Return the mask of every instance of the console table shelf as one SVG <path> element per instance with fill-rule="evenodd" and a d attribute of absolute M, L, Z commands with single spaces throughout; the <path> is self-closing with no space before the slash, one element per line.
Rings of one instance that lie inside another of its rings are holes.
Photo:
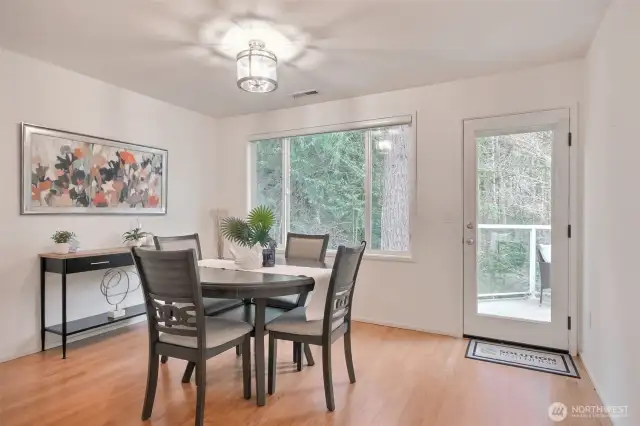
<path fill-rule="evenodd" d="M 67 335 L 71 335 L 103 326 L 126 320 L 146 314 L 146 309 L 144 304 L 140 304 L 125 308 L 126 313 L 124 316 L 116 318 L 109 318 L 108 313 L 104 313 L 67 322 L 66 333 Z M 62 324 L 59 324 L 51 326 L 45 327 L 45 330 L 55 334 L 62 335 Z"/>
<path fill-rule="evenodd" d="M 67 275 L 77 273 L 130 266 L 135 265 L 129 248 L 120 247 L 110 249 L 92 250 L 66 254 L 46 253 L 40 254 L 41 308 L 41 350 L 45 351 L 45 338 L 47 332 L 62 336 L 62 358 L 66 359 L 67 336 L 115 323 L 145 314 L 145 306 L 141 304 L 125 308 L 125 316 L 113 319 L 109 318 L 107 313 L 100 314 L 67 322 Z M 62 312 L 62 323 L 50 326 L 45 325 L 45 299 L 46 287 L 45 278 L 46 272 L 61 274 Z"/>

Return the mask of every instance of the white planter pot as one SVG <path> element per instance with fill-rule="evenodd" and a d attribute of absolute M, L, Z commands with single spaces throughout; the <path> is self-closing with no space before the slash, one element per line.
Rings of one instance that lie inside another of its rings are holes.
<path fill-rule="evenodd" d="M 263 259 L 262 254 L 262 248 L 260 245 L 256 245 L 250 248 L 246 247 L 240 247 L 235 245 L 229 249 L 234 258 L 236 264 L 240 269 L 244 269 L 248 270 L 261 268 Z"/>
<path fill-rule="evenodd" d="M 127 241 L 126 244 L 127 247 L 140 247 L 143 245 L 144 239 L 138 239 L 140 240 L 131 241 Z"/>
<path fill-rule="evenodd" d="M 54 246 L 54 253 L 59 254 L 68 254 L 70 251 L 70 243 L 55 243 Z"/>

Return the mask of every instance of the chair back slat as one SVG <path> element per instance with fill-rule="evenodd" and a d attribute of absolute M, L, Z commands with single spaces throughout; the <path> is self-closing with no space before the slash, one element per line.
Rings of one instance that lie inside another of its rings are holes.
<path fill-rule="evenodd" d="M 196 253 L 194 249 L 174 251 L 156 251 L 137 248 L 133 248 L 133 255 L 144 293 L 151 336 L 157 338 L 159 332 L 182 336 L 196 337 L 204 343 L 204 313 L 197 266 Z"/>
<path fill-rule="evenodd" d="M 158 331 L 167 333 L 193 337 L 197 336 L 197 319 L 195 311 L 195 306 L 187 303 L 176 304 L 174 303 L 163 303 L 154 298 L 150 302 L 155 308 L 156 316 L 155 318 Z"/>
<path fill-rule="evenodd" d="M 329 239 L 329 234 L 319 235 L 298 234 L 294 233 L 287 233 L 287 242 L 285 250 L 285 259 L 297 259 L 310 260 L 324 262 L 325 260 Z"/>
<path fill-rule="evenodd" d="M 323 326 L 323 335 L 328 336 L 332 329 L 332 324 L 336 321 L 344 318 L 346 322 L 350 321 L 352 303 L 355 285 L 359 269 L 366 246 L 366 242 L 364 240 L 359 247 L 348 248 L 342 245 L 338 249 L 328 289 Z"/>
<path fill-rule="evenodd" d="M 197 260 L 202 260 L 202 256 L 201 247 L 199 239 L 199 235 L 196 233 L 187 235 L 162 237 L 154 236 L 154 242 L 156 250 L 169 251 L 193 249 L 196 251 Z"/>
<path fill-rule="evenodd" d="M 347 315 L 349 306 L 351 293 L 354 286 L 347 289 L 337 293 L 334 298 L 333 308 L 334 310 L 331 319 L 335 321 L 345 317 Z"/>

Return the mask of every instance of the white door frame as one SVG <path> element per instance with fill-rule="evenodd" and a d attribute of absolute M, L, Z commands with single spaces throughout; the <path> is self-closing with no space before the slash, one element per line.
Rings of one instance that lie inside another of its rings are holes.
<path fill-rule="evenodd" d="M 578 338 L 583 323 L 579 306 L 580 284 L 581 275 L 579 269 L 581 256 L 580 243 L 582 236 L 582 217 L 578 208 L 582 195 L 579 190 L 581 177 L 580 166 L 581 153 L 578 116 L 578 102 L 563 106 L 533 110 L 513 111 L 506 113 L 486 116 L 466 117 L 462 123 L 464 128 L 464 121 L 487 118 L 507 117 L 506 116 L 565 109 L 569 110 L 569 127 L 571 134 L 571 145 L 569 151 L 569 219 L 572 226 L 572 237 L 569 241 L 568 258 L 568 280 L 569 292 L 568 311 L 572 321 L 572 326 L 569 332 L 569 353 L 574 356 L 578 354 L 579 343 Z M 464 300 L 463 298 L 462 321 L 464 325 Z M 462 236 L 464 236 L 464 224 L 462 224 Z M 461 284 L 464 295 L 464 279 Z M 462 144 L 464 149 L 464 131 L 463 133 Z"/>
<path fill-rule="evenodd" d="M 578 353 L 578 338 L 580 330 L 582 326 L 582 317 L 579 308 L 579 299 L 580 295 L 579 286 L 581 286 L 579 270 L 582 256 L 581 247 L 579 243 L 582 239 L 582 216 L 579 212 L 579 207 L 582 200 L 579 189 L 581 187 L 580 178 L 581 177 L 580 166 L 581 151 L 578 118 L 578 104 L 576 103 L 569 107 L 570 113 L 570 128 L 572 136 L 572 144 L 570 148 L 570 159 L 569 168 L 570 182 L 569 189 L 570 193 L 569 206 L 569 211 L 572 228 L 572 237 L 569 242 L 569 309 L 573 324 L 569 334 L 569 353 L 575 357 Z"/>

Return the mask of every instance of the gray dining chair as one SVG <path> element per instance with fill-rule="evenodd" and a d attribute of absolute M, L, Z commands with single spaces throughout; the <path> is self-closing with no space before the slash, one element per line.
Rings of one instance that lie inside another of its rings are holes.
<path fill-rule="evenodd" d="M 277 340 L 285 340 L 308 345 L 317 345 L 322 347 L 322 353 L 323 373 L 326 405 L 329 411 L 335 411 L 332 377 L 331 356 L 331 346 L 339 337 L 344 336 L 344 349 L 349 379 L 352 384 L 356 381 L 353 363 L 351 345 L 351 315 L 353 295 L 359 269 L 366 246 L 366 242 L 362 241 L 361 246 L 350 248 L 341 245 L 338 249 L 330 281 L 325 307 L 324 319 L 316 321 L 307 321 L 305 315 L 305 307 L 298 307 L 286 313 L 266 325 L 269 335 L 268 391 L 271 396 L 275 392 L 276 380 Z"/>
<path fill-rule="evenodd" d="M 198 260 L 203 260 L 199 236 L 196 232 L 195 234 L 162 237 L 154 236 L 153 240 L 156 250 L 160 250 L 164 251 L 171 250 L 175 250 L 194 249 Z M 203 303 L 205 315 L 210 316 L 214 316 L 243 305 L 244 301 L 236 299 L 203 298 Z M 161 361 L 163 364 L 167 362 L 167 357 L 162 357 Z M 240 347 L 236 350 L 238 357 L 240 354 Z"/>
<path fill-rule="evenodd" d="M 328 234 L 315 235 L 294 233 L 288 232 L 285 250 L 285 258 L 307 259 L 317 261 L 324 262 L 328 246 L 330 235 Z"/>
<path fill-rule="evenodd" d="M 206 385 L 206 360 L 238 345 L 242 345 L 243 392 L 246 399 L 251 397 L 250 333 L 253 327 L 245 322 L 205 316 L 196 255 L 195 250 L 162 251 L 134 248 L 132 253 L 140 278 L 144 294 L 148 323 L 149 345 L 149 355 L 146 391 L 141 420 L 148 420 L 152 413 L 158 378 L 159 356 L 168 356 L 195 363 L 197 392 L 195 422 L 195 426 L 202 426 L 204 421 L 204 408 Z"/>
<path fill-rule="evenodd" d="M 540 293 L 539 305 L 542 306 L 543 298 L 543 290 L 551 288 L 551 264 L 550 259 L 545 258 L 543 254 L 541 245 L 537 245 L 536 254 L 538 262 L 540 273 L 541 282 Z"/>
<path fill-rule="evenodd" d="M 293 233 L 289 232 L 287 235 L 285 254 L 285 259 L 292 259 L 309 260 L 324 263 L 328 246 L 330 235 L 326 234 L 317 235 Z M 290 295 L 267 299 L 267 306 L 281 309 L 286 312 L 304 305 L 306 301 L 306 295 Z M 302 345 L 294 342 L 293 349 L 293 360 L 297 365 L 299 372 L 302 368 Z M 307 360 L 307 365 L 314 365 L 314 361 L 307 344 L 304 350 Z"/>

